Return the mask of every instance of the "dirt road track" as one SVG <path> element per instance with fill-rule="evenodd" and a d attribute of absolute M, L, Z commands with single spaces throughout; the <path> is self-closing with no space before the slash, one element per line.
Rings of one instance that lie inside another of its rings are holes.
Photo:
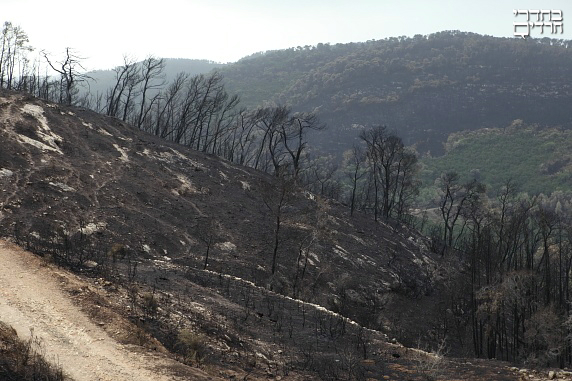
<path fill-rule="evenodd" d="M 61 276 L 74 277 L 62 270 L 46 266 L 41 259 L 7 242 L 0 240 L 0 320 L 14 327 L 21 338 L 29 338 L 31 328 L 34 335 L 42 339 L 48 360 L 57 361 L 75 381 L 119 381 L 123 380 L 152 381 L 182 380 L 166 370 L 178 363 L 159 354 L 149 352 L 131 350 L 115 341 L 100 327 L 92 322 L 66 295 L 61 286 Z M 197 369 L 191 380 L 203 380 L 214 379 Z"/>

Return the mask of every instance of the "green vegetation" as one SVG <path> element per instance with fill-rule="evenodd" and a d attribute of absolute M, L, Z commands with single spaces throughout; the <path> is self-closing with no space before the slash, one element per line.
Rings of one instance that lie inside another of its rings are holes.
<path fill-rule="evenodd" d="M 220 70 L 226 78 L 225 83 L 230 92 L 239 94 L 243 105 L 249 107 L 255 107 L 269 101 L 277 101 L 277 95 L 296 85 L 297 81 L 302 79 L 315 68 L 326 64 L 337 57 L 343 51 L 345 55 L 356 44 L 337 44 L 336 47 L 348 47 L 345 49 L 337 50 L 332 54 L 329 44 L 318 44 L 318 46 L 309 46 L 255 53 L 242 59 L 235 63 L 221 68 Z"/>
<path fill-rule="evenodd" d="M 313 111 L 331 128 L 313 142 L 328 153 L 339 155 L 356 141 L 353 125 L 369 126 L 383 124 L 396 131 L 406 144 L 416 144 L 420 153 L 443 154 L 442 145 L 450 134 L 458 131 L 509 125 L 514 119 L 522 119 L 527 123 L 545 126 L 571 126 L 568 112 L 572 57 L 571 50 L 566 48 L 567 41 L 546 38 L 532 39 L 499 38 L 457 31 L 446 31 L 423 36 L 395 37 L 358 43 L 338 44 L 322 44 L 261 53 L 220 69 L 229 93 L 239 93 L 243 105 L 252 106 L 271 101 L 292 106 L 293 110 Z"/>
<path fill-rule="evenodd" d="M 464 181 L 474 178 L 486 184 L 489 190 L 499 190 L 510 178 L 518 184 L 521 191 L 531 194 L 549 194 L 558 190 L 572 190 L 572 151 L 572 131 L 554 128 L 543 129 L 536 126 L 525 125 L 519 119 L 506 128 L 482 129 L 451 134 L 445 146 L 446 154 L 439 157 L 424 157 L 421 161 L 423 167 L 421 174 L 424 190 L 421 202 L 428 202 L 435 189 L 435 181 L 443 172 L 454 171 L 460 174 Z"/>

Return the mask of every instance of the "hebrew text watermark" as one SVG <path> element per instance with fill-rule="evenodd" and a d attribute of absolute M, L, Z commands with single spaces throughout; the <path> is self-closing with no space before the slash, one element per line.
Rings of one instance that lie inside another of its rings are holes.
<path fill-rule="evenodd" d="M 514 36 L 520 36 L 524 38 L 530 35 L 531 29 L 538 28 L 540 29 L 540 33 L 543 34 L 545 28 L 549 28 L 552 34 L 557 34 L 559 30 L 562 35 L 563 31 L 563 14 L 562 10 L 518 10 L 514 9 L 513 13 L 517 18 L 521 15 L 526 15 L 526 21 L 518 22 L 513 22 L 514 32 Z M 535 19 L 530 15 L 536 15 Z"/>

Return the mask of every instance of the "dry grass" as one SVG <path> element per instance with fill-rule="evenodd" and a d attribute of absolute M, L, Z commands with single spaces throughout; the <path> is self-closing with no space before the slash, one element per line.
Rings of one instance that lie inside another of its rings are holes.
<path fill-rule="evenodd" d="M 419 374 L 423 376 L 425 380 L 430 381 L 440 379 L 442 375 L 446 350 L 445 340 L 443 340 L 435 351 L 431 352 L 425 352 L 419 349 L 413 349 L 413 354 L 412 358 L 415 364 L 415 368 Z M 421 347 L 419 343 L 417 347 Z"/>
<path fill-rule="evenodd" d="M 185 329 L 179 332 L 178 339 L 178 345 L 184 355 L 184 361 L 191 364 L 200 365 L 204 363 L 207 357 L 206 338 L 200 334 L 195 333 Z"/>
<path fill-rule="evenodd" d="M 71 380 L 63 371 L 60 365 L 49 362 L 46 358 L 46 354 L 41 339 L 34 335 L 32 330 L 30 337 L 26 340 L 19 338 L 15 330 L 10 326 L 0 321 L 0 379 L 5 380 L 19 380 L 26 381 L 30 380 L 55 381 L 60 381 Z"/>

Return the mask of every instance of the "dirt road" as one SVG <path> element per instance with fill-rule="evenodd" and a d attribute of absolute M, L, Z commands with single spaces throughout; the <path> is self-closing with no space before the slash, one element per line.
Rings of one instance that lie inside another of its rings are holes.
<path fill-rule="evenodd" d="M 70 300 L 62 289 L 62 276 L 75 277 L 65 271 L 46 266 L 41 259 L 7 242 L 0 240 L 0 320 L 14 327 L 21 338 L 28 338 L 32 329 L 34 335 L 42 339 L 47 359 L 59 363 L 67 374 L 77 381 L 119 381 L 123 380 L 152 381 L 182 380 L 167 370 L 178 364 L 162 355 L 144 351 L 131 350 L 112 339 L 101 327 L 94 323 Z M 193 380 L 214 379 L 197 369 L 192 378 Z"/>

